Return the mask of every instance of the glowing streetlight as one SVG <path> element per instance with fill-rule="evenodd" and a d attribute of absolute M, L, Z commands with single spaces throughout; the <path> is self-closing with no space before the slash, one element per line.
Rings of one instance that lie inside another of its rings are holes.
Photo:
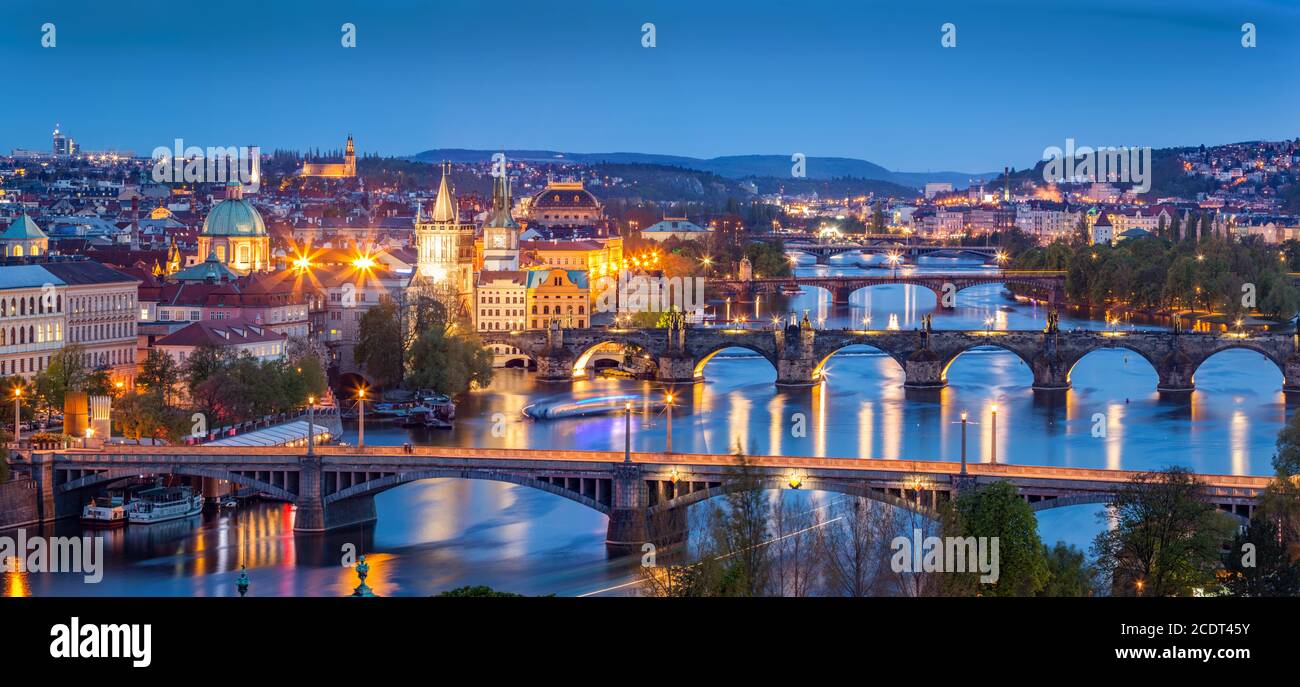
<path fill-rule="evenodd" d="M 991 407 L 991 464 L 997 464 L 997 414 L 998 406 L 994 402 Z"/>
<path fill-rule="evenodd" d="M 625 454 L 624 463 L 631 463 L 630 454 L 630 420 L 633 409 L 633 405 L 630 401 L 625 404 Z"/>
<path fill-rule="evenodd" d="M 21 386 L 14 386 L 14 415 L 15 419 L 14 436 L 14 443 L 21 441 L 20 407 L 21 399 L 23 394 L 23 390 Z"/>
<path fill-rule="evenodd" d="M 315 395 L 309 395 L 308 399 L 308 416 L 307 439 L 307 456 L 314 455 L 314 408 L 316 400 Z"/>
<path fill-rule="evenodd" d="M 363 386 L 357 389 L 357 398 L 359 414 L 358 417 L 359 421 L 358 430 L 358 448 L 364 448 L 364 421 L 366 390 Z"/>
<path fill-rule="evenodd" d="M 673 435 L 672 414 L 674 395 L 670 391 L 665 398 L 665 406 L 667 422 L 666 439 L 666 453 L 672 453 L 672 443 Z"/>

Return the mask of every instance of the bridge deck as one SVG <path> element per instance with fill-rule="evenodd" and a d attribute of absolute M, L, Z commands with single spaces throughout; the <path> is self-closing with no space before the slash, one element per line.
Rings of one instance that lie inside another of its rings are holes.
<path fill-rule="evenodd" d="M 523 463 L 561 462 L 606 464 L 623 462 L 622 452 L 493 448 L 413 447 L 409 454 L 400 447 L 353 447 L 324 446 L 315 448 L 323 463 L 418 468 L 423 458 L 431 465 L 450 462 Z M 110 462 L 118 464 L 169 462 L 203 462 L 208 457 L 225 459 L 211 462 L 284 464 L 288 458 L 302 457 L 305 449 L 280 447 L 172 447 L 160 446 L 58 451 L 60 462 L 74 465 Z M 960 463 L 951 461 L 782 456 L 749 456 L 747 460 L 760 469 L 839 471 L 951 477 L 960 473 Z M 977 477 L 1026 480 L 1120 483 L 1129 481 L 1142 471 L 1006 464 L 968 463 L 968 474 Z M 724 454 L 654 453 L 631 453 L 632 462 L 644 465 L 723 468 L 735 464 L 736 457 Z M 1263 490 L 1272 478 L 1260 476 L 1201 474 L 1197 478 L 1209 488 Z"/>

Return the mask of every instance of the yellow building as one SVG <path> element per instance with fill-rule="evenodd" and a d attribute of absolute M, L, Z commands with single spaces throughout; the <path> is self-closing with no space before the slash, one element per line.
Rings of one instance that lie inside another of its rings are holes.
<path fill-rule="evenodd" d="M 524 269 L 556 268 L 567 270 L 579 270 L 587 273 L 592 293 L 599 293 L 608 288 L 615 288 L 620 268 L 625 268 L 622 236 L 601 239 L 557 240 L 542 240 L 524 241 L 520 243 L 521 263 Z"/>
<path fill-rule="evenodd" d="M 580 270 L 550 268 L 527 271 L 527 320 L 529 329 L 546 329 L 554 320 L 563 328 L 584 328 L 589 325 L 590 311 L 590 291 L 587 273 Z"/>
<path fill-rule="evenodd" d="M 299 176 L 334 178 L 352 178 L 356 176 L 356 160 L 354 144 L 350 134 L 346 141 L 344 163 L 304 163 Z"/>

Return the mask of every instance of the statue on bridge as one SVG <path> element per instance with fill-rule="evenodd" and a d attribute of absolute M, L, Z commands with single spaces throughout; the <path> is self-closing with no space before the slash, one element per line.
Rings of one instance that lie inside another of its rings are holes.
<path fill-rule="evenodd" d="M 1059 312 L 1054 308 L 1047 313 L 1047 322 L 1045 332 L 1051 334 L 1055 334 L 1059 332 Z"/>

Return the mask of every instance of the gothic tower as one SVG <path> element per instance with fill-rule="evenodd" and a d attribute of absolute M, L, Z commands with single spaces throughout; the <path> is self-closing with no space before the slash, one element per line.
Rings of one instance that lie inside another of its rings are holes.
<path fill-rule="evenodd" d="M 428 214 L 418 208 L 415 219 L 415 234 L 418 257 L 415 285 L 432 286 L 448 295 L 454 295 L 467 312 L 473 286 L 474 241 L 474 224 L 460 222 L 456 199 L 448 184 L 450 165 L 444 162 L 441 182 L 432 212 Z"/>
<path fill-rule="evenodd" d="M 356 177 L 356 158 L 354 144 L 351 134 L 349 134 L 346 142 L 344 162 L 345 173 L 347 177 Z"/>
<path fill-rule="evenodd" d="M 510 179 L 503 169 L 501 176 L 494 178 L 493 200 L 490 215 L 483 229 L 484 255 L 484 270 L 493 271 L 511 271 L 519 269 L 519 226 L 513 219 L 511 212 Z"/>

